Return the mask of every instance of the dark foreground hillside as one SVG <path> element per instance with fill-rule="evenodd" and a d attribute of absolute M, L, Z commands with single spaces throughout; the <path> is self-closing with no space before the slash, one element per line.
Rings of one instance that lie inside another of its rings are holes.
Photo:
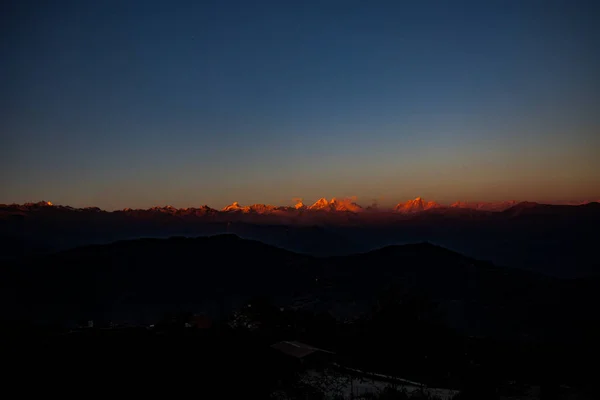
<path fill-rule="evenodd" d="M 162 386 L 199 390 L 220 390 L 224 398 L 257 392 L 261 398 L 292 379 L 278 374 L 287 370 L 276 356 L 272 361 L 272 343 L 295 340 L 333 352 L 337 368 L 345 367 L 344 374 L 354 370 L 412 380 L 429 386 L 459 390 L 480 385 L 485 394 L 515 391 L 515 385 L 545 387 L 546 392 L 585 391 L 594 378 L 588 366 L 598 355 L 598 281 L 593 279 L 565 280 L 494 266 L 427 243 L 391 247 L 352 256 L 313 258 L 229 235 L 199 238 L 144 239 L 76 249 L 5 266 L 2 271 L 2 333 L 16 366 L 13 370 L 52 376 L 55 386 L 68 379 L 112 388 L 120 378 L 141 390 Z M 60 358 L 61 368 L 52 367 Z"/>

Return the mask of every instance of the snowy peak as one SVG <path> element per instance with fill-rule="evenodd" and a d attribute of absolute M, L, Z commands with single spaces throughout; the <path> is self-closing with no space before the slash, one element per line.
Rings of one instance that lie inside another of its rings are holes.
<path fill-rule="evenodd" d="M 236 200 L 236 202 L 234 202 L 230 205 L 227 206 L 222 209 L 222 211 L 227 212 L 231 212 L 242 211 L 242 206 L 241 208 L 239 204 Z"/>
<path fill-rule="evenodd" d="M 264 204 L 255 204 L 247 206 L 240 206 L 239 202 L 235 202 L 227 206 L 222 209 L 223 212 L 237 212 L 248 213 L 265 214 L 273 212 L 277 210 L 276 206 Z"/>
<path fill-rule="evenodd" d="M 329 207 L 329 203 L 326 198 L 322 198 L 318 200 L 315 203 L 308 208 L 311 210 L 319 210 L 328 209 Z"/>
<path fill-rule="evenodd" d="M 341 199 L 333 198 L 329 202 L 326 198 L 322 198 L 309 207 L 309 210 L 317 211 L 319 210 L 324 211 L 337 212 L 351 212 L 355 213 L 363 210 L 362 207 L 355 203 L 350 199 Z"/>
<path fill-rule="evenodd" d="M 335 211 L 352 212 L 360 212 L 363 210 L 362 207 L 357 204 L 350 199 L 339 199 L 333 198 L 330 203 L 330 208 Z"/>
<path fill-rule="evenodd" d="M 425 200 L 420 197 L 418 197 L 413 200 L 410 200 L 404 203 L 399 203 L 394 207 L 394 211 L 402 213 L 416 213 L 435 208 L 439 208 L 442 206 L 434 201 L 430 201 L 426 202 Z"/>
<path fill-rule="evenodd" d="M 296 199 L 294 199 L 296 203 L 293 208 L 297 210 L 301 210 L 306 208 L 306 207 L 303 203 L 302 199 L 298 198 Z"/>

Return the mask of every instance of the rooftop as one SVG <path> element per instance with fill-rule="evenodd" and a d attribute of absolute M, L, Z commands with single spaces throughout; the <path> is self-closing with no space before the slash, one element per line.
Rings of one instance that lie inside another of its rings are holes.
<path fill-rule="evenodd" d="M 332 352 L 314 347 L 300 342 L 294 341 L 283 341 L 272 345 L 271 348 L 275 349 L 287 355 L 298 358 L 302 358 L 307 356 L 316 352 L 321 352 L 325 353 L 334 354 Z"/>

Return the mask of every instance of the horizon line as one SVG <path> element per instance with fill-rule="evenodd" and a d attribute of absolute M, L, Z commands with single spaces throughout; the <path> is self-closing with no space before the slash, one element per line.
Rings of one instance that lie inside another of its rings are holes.
<path fill-rule="evenodd" d="M 332 197 L 330 201 L 323 197 L 307 205 L 303 203 L 302 198 L 294 198 L 296 204 L 278 205 L 267 203 L 255 203 L 243 205 L 235 201 L 221 208 L 212 207 L 207 204 L 203 204 L 186 207 L 175 207 L 169 204 L 159 205 L 143 208 L 135 208 L 129 207 L 108 209 L 95 206 L 85 206 L 77 207 L 66 204 L 56 204 L 50 201 L 45 200 L 20 203 L 0 203 L 0 206 L 8 207 L 13 206 L 31 206 L 35 205 L 39 206 L 60 207 L 76 209 L 97 209 L 108 212 L 118 211 L 164 209 L 185 210 L 203 208 L 208 208 L 212 210 L 224 212 L 231 211 L 241 211 L 249 209 L 253 207 L 265 207 L 277 209 L 286 208 L 292 208 L 315 211 L 328 206 L 342 205 L 349 205 L 365 211 L 371 210 L 388 211 L 392 211 L 400 207 L 420 203 L 430 208 L 471 208 L 470 206 L 490 206 L 494 205 L 511 204 L 508 208 L 521 203 L 534 203 L 540 205 L 561 205 L 574 206 L 583 205 L 591 203 L 600 203 L 600 199 L 594 200 L 541 201 L 519 200 L 477 201 L 479 200 L 458 200 L 450 203 L 446 202 L 443 203 L 418 197 L 403 202 L 401 201 L 391 206 L 381 206 L 375 201 L 367 206 L 363 206 L 356 202 L 356 196 L 351 197 Z M 460 207 L 459 204 L 463 205 L 465 207 Z M 327 203 L 322 203 L 324 199 Z"/>

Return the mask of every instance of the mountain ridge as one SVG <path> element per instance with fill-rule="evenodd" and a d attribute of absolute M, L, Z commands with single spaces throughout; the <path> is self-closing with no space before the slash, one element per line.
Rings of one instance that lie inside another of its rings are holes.
<path fill-rule="evenodd" d="M 237 201 L 224 207 L 220 210 L 206 205 L 195 207 L 187 207 L 177 208 L 170 205 L 160 206 L 155 206 L 145 209 L 138 209 L 126 208 L 119 210 L 108 211 L 94 206 L 90 206 L 78 208 L 65 205 L 60 205 L 47 201 L 31 202 L 20 204 L 15 203 L 9 204 L 0 204 L 0 217 L 7 212 L 25 212 L 43 209 L 50 209 L 68 211 L 79 211 L 113 213 L 157 212 L 175 215 L 240 212 L 246 214 L 254 213 L 259 214 L 267 214 L 287 212 L 291 213 L 305 211 L 343 212 L 358 214 L 367 211 L 371 213 L 384 213 L 415 214 L 434 209 L 446 210 L 455 209 L 464 209 L 491 212 L 502 212 L 515 207 L 520 209 L 541 206 L 552 206 L 575 207 L 596 203 L 600 201 L 571 201 L 559 203 L 544 203 L 524 201 L 519 202 L 515 200 L 492 202 L 459 201 L 446 205 L 433 201 L 428 201 L 420 197 L 405 202 L 401 202 L 390 208 L 370 207 L 364 208 L 350 199 L 341 199 L 333 197 L 329 202 L 326 198 L 321 198 L 308 207 L 301 200 L 293 206 L 278 206 L 259 203 L 243 206 Z"/>

